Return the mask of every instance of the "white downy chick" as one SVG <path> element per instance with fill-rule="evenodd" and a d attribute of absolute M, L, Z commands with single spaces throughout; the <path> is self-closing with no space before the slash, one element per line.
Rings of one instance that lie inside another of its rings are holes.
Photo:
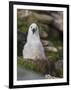
<path fill-rule="evenodd" d="M 38 27 L 35 23 L 32 23 L 29 28 L 27 37 L 27 41 L 25 45 L 24 44 L 23 54 L 23 58 L 26 59 L 30 59 L 37 60 L 35 59 L 45 60 L 46 59 L 43 46 L 40 40 L 39 32 Z"/>

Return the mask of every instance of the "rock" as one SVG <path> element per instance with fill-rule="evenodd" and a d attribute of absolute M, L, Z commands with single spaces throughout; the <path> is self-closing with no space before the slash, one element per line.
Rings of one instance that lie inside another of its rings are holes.
<path fill-rule="evenodd" d="M 57 76 L 63 78 L 63 60 L 59 60 L 55 63 L 56 75 Z"/>
<path fill-rule="evenodd" d="M 54 46 L 52 42 L 50 41 L 48 41 L 48 46 Z"/>
<path fill-rule="evenodd" d="M 63 77 L 63 60 L 58 60 L 56 61 L 48 59 L 48 64 L 47 69 L 45 74 L 46 76 L 44 77 L 48 78 L 48 74 L 52 76 L 58 77 L 61 78 Z"/>
<path fill-rule="evenodd" d="M 58 52 L 57 48 L 56 48 L 52 46 L 44 47 L 49 50 L 47 51 Z"/>
<path fill-rule="evenodd" d="M 58 13 L 60 12 L 56 13 L 53 12 L 53 13 L 50 14 L 56 19 L 60 19 L 63 18 L 63 13 Z"/>
<path fill-rule="evenodd" d="M 44 30 L 47 34 L 49 30 L 49 26 L 47 24 L 43 24 L 40 22 L 39 24 L 38 22 L 39 30 L 39 31 Z"/>
<path fill-rule="evenodd" d="M 58 49 L 61 50 L 62 50 L 63 47 L 62 46 L 58 46 Z"/>
<path fill-rule="evenodd" d="M 41 41 L 43 45 L 43 46 L 47 46 L 48 45 L 48 41 L 46 40 L 41 40 Z"/>
<path fill-rule="evenodd" d="M 47 69 L 45 74 L 51 74 L 49 75 L 55 76 L 56 75 L 55 72 L 55 61 L 52 59 L 48 59 L 48 64 Z"/>
<path fill-rule="evenodd" d="M 57 20 L 55 20 L 54 23 L 53 23 L 56 28 L 63 32 L 63 22 L 61 18 L 61 20 L 59 19 Z"/>
<path fill-rule="evenodd" d="M 56 77 L 49 75 L 51 74 L 46 74 L 45 77 L 45 79 L 55 79 Z"/>
<path fill-rule="evenodd" d="M 60 15 L 63 15 L 63 12 L 61 11 L 57 13 Z"/>
<path fill-rule="evenodd" d="M 22 32 L 19 30 L 18 29 L 17 36 L 17 49 L 18 47 L 17 52 L 18 56 L 22 56 L 22 50 L 24 45 L 26 41 L 26 39 L 27 33 Z"/>
<path fill-rule="evenodd" d="M 31 62 L 35 63 L 33 64 L 36 65 L 38 71 L 42 72 L 44 74 L 46 71 L 48 65 L 48 61 L 46 60 L 36 60 Z"/>
<path fill-rule="evenodd" d="M 27 33 L 21 32 L 19 29 L 18 32 L 18 37 L 17 38 L 18 42 L 20 42 L 23 46 L 25 44 L 27 36 Z"/>
<path fill-rule="evenodd" d="M 52 17 L 47 14 L 42 14 L 34 13 L 35 18 L 40 22 L 45 24 L 49 24 L 52 23 L 53 19 L 53 17 Z"/>
<path fill-rule="evenodd" d="M 61 68 L 62 70 L 63 66 L 63 60 L 59 60 L 55 63 L 55 67 L 57 70 Z"/>
<path fill-rule="evenodd" d="M 32 14 L 32 12 L 27 10 L 18 10 L 17 14 L 19 18 L 23 18 L 27 17 Z"/>
<path fill-rule="evenodd" d="M 48 35 L 44 30 L 41 30 L 39 33 L 41 39 L 47 39 Z"/>
<path fill-rule="evenodd" d="M 54 22 L 52 23 L 54 27 L 55 27 L 59 30 L 63 32 L 63 14 L 62 11 L 59 15 L 59 13 L 52 13 L 52 15 L 54 18 Z"/>
<path fill-rule="evenodd" d="M 46 72 L 47 67 L 48 65 L 48 61 L 46 60 L 36 60 L 26 59 L 18 58 L 18 63 L 21 64 L 27 68 L 31 69 L 37 72 L 42 72 L 40 73 L 45 74 Z"/>
<path fill-rule="evenodd" d="M 41 41 L 44 47 L 45 46 L 53 46 L 53 43 L 50 41 L 45 40 L 41 40 Z"/>

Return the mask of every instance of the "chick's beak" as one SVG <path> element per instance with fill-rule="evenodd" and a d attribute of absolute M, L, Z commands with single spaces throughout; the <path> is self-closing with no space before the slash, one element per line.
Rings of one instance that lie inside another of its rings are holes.
<path fill-rule="evenodd" d="M 34 27 L 32 30 L 33 34 L 37 31 L 36 30 Z"/>

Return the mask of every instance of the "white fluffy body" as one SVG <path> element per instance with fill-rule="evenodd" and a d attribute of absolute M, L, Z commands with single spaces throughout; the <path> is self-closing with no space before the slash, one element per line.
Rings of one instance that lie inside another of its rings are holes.
<path fill-rule="evenodd" d="M 27 41 L 25 45 L 24 44 L 23 54 L 23 58 L 27 59 L 31 59 L 36 60 L 37 59 L 44 60 L 46 58 L 44 53 L 44 49 L 40 40 L 38 26 L 34 23 L 32 23 L 29 28 L 28 32 Z M 33 29 L 35 29 L 35 32 L 33 32 Z"/>

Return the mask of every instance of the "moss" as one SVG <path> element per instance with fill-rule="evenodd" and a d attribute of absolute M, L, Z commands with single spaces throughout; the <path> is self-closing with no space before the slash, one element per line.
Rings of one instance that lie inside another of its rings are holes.
<path fill-rule="evenodd" d="M 37 60 L 33 62 L 33 60 L 25 60 L 21 57 L 22 58 L 18 58 L 17 63 L 17 64 L 22 66 L 28 69 L 30 69 L 36 71 L 37 73 L 41 73 L 44 74 L 46 66 L 45 64 L 43 65 L 45 66 L 41 68 L 41 66 L 43 63 L 41 64 L 40 62 L 42 61 L 38 60 Z"/>
<path fill-rule="evenodd" d="M 21 57 L 18 57 L 17 64 L 17 65 L 21 65 L 21 66 L 31 70 L 34 70 L 35 72 L 45 75 L 43 74 L 47 73 L 48 67 L 48 61 L 46 60 L 47 61 L 34 60 L 36 61 L 30 60 L 31 59 L 26 60 Z M 54 69 L 53 72 L 54 72 L 56 77 L 62 78 L 63 76 L 63 68 L 58 68 L 60 69 Z"/>
<path fill-rule="evenodd" d="M 62 54 L 61 53 L 61 57 L 59 53 L 61 52 L 53 52 L 46 50 L 45 51 L 45 52 L 47 59 L 54 60 L 58 60 L 62 58 Z"/>
<path fill-rule="evenodd" d="M 56 76 L 62 78 L 63 78 L 63 69 L 58 69 L 60 70 L 56 70 Z"/>
<path fill-rule="evenodd" d="M 23 32 L 27 32 L 28 28 L 29 24 L 28 26 L 28 22 L 27 24 L 25 17 L 24 19 L 19 17 L 17 19 L 17 25 L 19 30 Z"/>
<path fill-rule="evenodd" d="M 55 46 L 57 47 L 59 44 L 59 46 L 63 46 L 63 41 L 61 39 L 60 41 L 57 35 L 57 37 L 53 37 L 52 35 L 52 37 L 48 36 L 48 40 L 52 42 L 54 45 Z"/>

